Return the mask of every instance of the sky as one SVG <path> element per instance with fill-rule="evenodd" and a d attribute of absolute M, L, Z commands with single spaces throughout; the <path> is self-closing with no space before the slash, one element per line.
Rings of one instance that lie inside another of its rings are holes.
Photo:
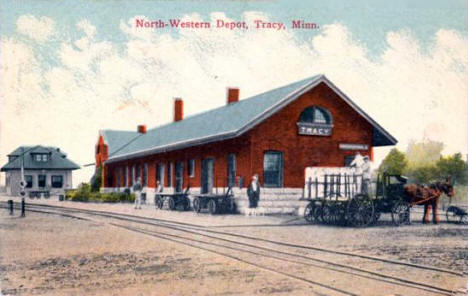
<path fill-rule="evenodd" d="M 398 140 L 397 148 L 405 151 L 409 142 L 428 139 L 444 142 L 444 153 L 467 152 L 468 76 L 468 1 L 265 1 L 130 1 L 118 0 L 22 1 L 2 0 L 0 8 L 0 164 L 7 163 L 6 155 L 19 146 L 38 144 L 56 146 L 67 152 L 69 158 L 81 165 L 92 163 L 94 159 L 94 147 L 100 129 L 116 129 L 135 130 L 138 124 L 145 124 L 150 128 L 171 122 L 173 97 L 184 98 L 184 114 L 189 115 L 225 105 L 226 87 L 239 87 L 241 99 L 320 73 L 327 77 Z M 167 22 L 171 19 L 211 22 L 213 26 L 209 29 L 153 28 L 136 28 L 136 19 Z M 214 27 L 218 19 L 227 22 L 247 22 L 248 30 L 232 30 Z M 255 29 L 254 20 L 285 23 L 285 30 Z M 74 172 L 74 185 L 89 179 L 93 172 L 92 166 Z M 300 30 L 291 28 L 292 20 L 302 20 L 318 24 L 318 29 Z M 375 149 L 376 167 L 392 146 Z"/>

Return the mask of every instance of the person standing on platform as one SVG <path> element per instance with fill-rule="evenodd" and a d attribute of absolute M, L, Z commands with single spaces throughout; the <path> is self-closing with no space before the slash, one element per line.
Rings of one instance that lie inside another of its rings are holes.
<path fill-rule="evenodd" d="M 362 182 L 362 192 L 365 193 L 369 193 L 370 189 L 371 179 L 371 165 L 370 160 L 368 156 L 364 156 L 364 161 L 361 167 L 362 174 L 363 178 Z"/>
<path fill-rule="evenodd" d="M 260 184 L 258 180 L 258 176 L 256 173 L 252 178 L 252 180 L 248 188 L 247 193 L 249 200 L 249 214 L 257 215 L 256 214 L 256 210 L 260 196 Z"/>
<path fill-rule="evenodd" d="M 141 209 L 141 198 L 142 186 L 140 180 L 141 179 L 137 179 L 133 187 L 133 190 L 136 196 L 135 199 L 135 203 L 134 205 L 135 209 Z"/>
<path fill-rule="evenodd" d="M 350 164 L 351 167 L 355 167 L 356 169 L 356 173 L 361 175 L 362 171 L 361 169 L 364 163 L 364 157 L 358 152 L 357 152 L 353 160 Z"/>

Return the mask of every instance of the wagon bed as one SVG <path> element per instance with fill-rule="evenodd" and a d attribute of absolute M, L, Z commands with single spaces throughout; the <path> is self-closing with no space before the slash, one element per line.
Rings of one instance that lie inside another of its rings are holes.
<path fill-rule="evenodd" d="M 190 209 L 190 199 L 188 198 L 189 192 L 189 188 L 188 188 L 183 192 L 167 193 L 159 192 L 155 194 L 155 206 L 160 209 L 164 208 L 164 203 L 166 202 L 170 210 L 174 210 L 179 209 L 186 211 Z"/>
<path fill-rule="evenodd" d="M 193 198 L 193 208 L 195 212 L 200 213 L 203 209 L 207 209 L 209 213 L 213 214 L 226 213 L 234 213 L 236 210 L 236 206 L 234 201 L 231 186 L 225 193 L 221 194 L 205 193 L 206 194 L 199 193 L 201 194 L 192 194 Z"/>

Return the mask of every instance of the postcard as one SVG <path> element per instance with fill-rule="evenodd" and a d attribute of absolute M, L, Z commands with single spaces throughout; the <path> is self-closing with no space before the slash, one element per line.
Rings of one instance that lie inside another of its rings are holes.
<path fill-rule="evenodd" d="M 468 3 L 464 1 L 342 1 L 230 0 L 212 1 L 164 0 L 67 0 L 63 1 L 3 0 L 0 9 L 0 295 L 468 295 L 468 96 Z"/>

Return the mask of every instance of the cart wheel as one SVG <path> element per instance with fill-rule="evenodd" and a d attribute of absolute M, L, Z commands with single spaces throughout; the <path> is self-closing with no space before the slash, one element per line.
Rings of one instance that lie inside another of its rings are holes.
<path fill-rule="evenodd" d="M 218 206 L 215 200 L 214 199 L 210 199 L 207 206 L 208 206 L 208 208 L 209 212 L 213 215 L 217 213 L 218 207 Z"/>
<path fill-rule="evenodd" d="M 370 224 L 374 221 L 374 206 L 372 200 L 367 195 L 363 194 L 358 194 L 351 199 L 347 204 L 346 215 L 349 225 L 356 227 L 362 227 L 366 226 Z"/>
<path fill-rule="evenodd" d="M 171 210 L 175 210 L 176 206 L 176 202 L 174 198 L 175 197 L 170 197 L 168 203 L 170 211 Z"/>
<path fill-rule="evenodd" d="M 323 217 L 323 211 L 324 203 L 320 203 L 318 206 L 316 203 L 314 207 L 313 218 L 316 223 L 322 223 L 324 222 Z"/>
<path fill-rule="evenodd" d="M 454 207 L 451 206 L 447 208 L 446 212 L 446 216 L 447 222 L 452 223 L 456 223 L 460 221 L 461 220 L 458 216 Z"/>
<path fill-rule="evenodd" d="M 331 211 L 330 206 L 328 203 L 323 203 L 322 207 L 321 208 L 321 218 L 322 222 L 326 224 L 330 224 L 331 220 L 330 215 L 331 215 Z"/>
<path fill-rule="evenodd" d="M 199 197 L 196 197 L 193 201 L 193 210 L 198 213 L 201 211 L 201 202 Z"/>
<path fill-rule="evenodd" d="M 236 213 L 237 209 L 237 207 L 235 201 L 231 198 L 229 202 L 229 207 L 228 209 L 229 213 Z"/>
<path fill-rule="evenodd" d="M 184 210 L 186 211 L 190 210 L 190 199 L 186 197 L 185 196 L 184 206 Z"/>
<path fill-rule="evenodd" d="M 410 208 L 408 203 L 402 200 L 398 200 L 393 206 L 391 211 L 392 219 L 393 223 L 397 226 L 398 226 L 402 224 L 410 224 Z"/>
<path fill-rule="evenodd" d="M 322 207 L 321 215 L 322 219 L 323 222 L 327 224 L 334 225 L 338 224 L 343 220 L 342 209 L 340 209 L 342 206 L 336 203 L 324 203 Z"/>
<path fill-rule="evenodd" d="M 316 205 L 312 202 L 308 202 L 310 203 L 306 206 L 304 213 L 304 217 L 307 222 L 312 223 L 314 222 L 315 206 Z"/>
<path fill-rule="evenodd" d="M 160 209 L 162 209 L 164 204 L 164 198 L 162 197 L 158 197 L 157 200 L 157 207 Z"/>

